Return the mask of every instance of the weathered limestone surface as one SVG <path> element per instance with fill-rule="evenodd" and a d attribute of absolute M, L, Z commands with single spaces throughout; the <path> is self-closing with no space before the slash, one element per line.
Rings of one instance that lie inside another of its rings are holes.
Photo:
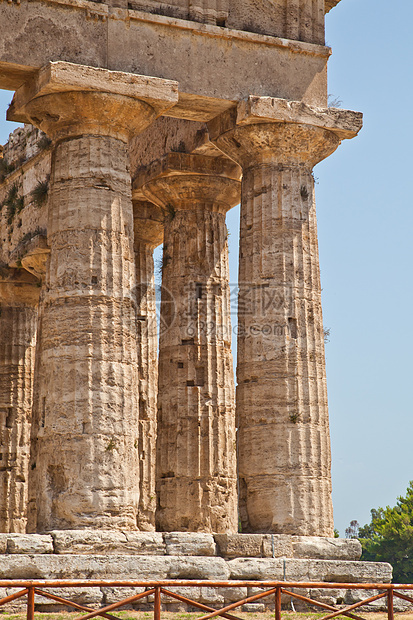
<path fill-rule="evenodd" d="M 293 557 L 303 559 L 309 558 L 314 559 L 330 559 L 353 560 L 358 560 L 361 556 L 362 550 L 360 541 L 355 539 L 346 539 L 311 536 L 293 536 L 291 539 L 293 550 Z"/>
<path fill-rule="evenodd" d="M 355 135 L 362 124 L 356 112 L 327 110 L 326 65 L 330 50 L 324 44 L 324 15 L 340 0 L 111 0 L 96 3 L 85 0 L 26 0 L 1 5 L 0 87 L 17 88 L 8 118 L 33 123 L 55 141 L 48 160 L 34 150 L 33 137 L 21 150 L 9 145 L 24 173 L 22 180 L 3 165 L 1 198 L 8 206 L 1 216 L 2 243 L 0 261 L 14 268 L 22 267 L 42 281 L 38 326 L 30 469 L 29 531 L 54 531 L 53 542 L 15 538 L 6 541 L 6 553 L 51 548 L 63 557 L 72 550 L 116 553 L 239 557 L 355 557 L 360 546 L 290 535 L 332 534 L 330 453 L 316 224 L 312 166 L 335 150 L 341 140 Z M 234 389 L 230 343 L 228 261 L 224 212 L 238 201 L 239 169 L 243 168 L 240 279 L 237 425 L 234 420 Z M 157 406 L 156 329 L 152 249 L 162 240 L 165 224 L 159 402 Z M 43 217 L 48 210 L 47 234 L 30 204 L 36 167 L 28 163 L 27 156 L 51 167 L 50 189 L 43 187 Z M 171 118 L 159 121 L 156 141 L 148 134 L 133 144 L 134 170 L 149 163 L 156 150 L 158 161 L 139 173 L 132 207 L 127 144 L 162 114 Z M 5 529 L 22 529 L 26 518 L 27 478 L 19 471 L 19 508 Z M 157 523 L 159 530 L 196 530 L 205 534 L 154 534 L 155 490 L 158 496 Z M 263 533 L 237 538 L 237 489 L 244 531 Z M 29 378 L 24 384 L 22 399 L 33 392 L 33 356 L 29 357 Z M 235 425 L 238 429 L 239 490 L 236 486 Z M 24 322 L 4 315 L 15 323 L 8 336 L 16 339 L 14 328 L 27 331 Z M 15 391 L 11 376 L 2 391 L 8 400 Z M 9 428 L 11 407 L 7 404 L 4 427 Z M 5 430 L 9 453 L 15 438 Z M 27 472 L 27 439 L 21 452 Z M 54 528 L 76 528 L 72 537 Z M 155 489 L 155 438 L 157 434 L 157 480 Z M 78 528 L 99 528 L 83 537 Z M 148 531 L 147 539 L 133 531 L 137 528 Z M 30 425 L 30 405 L 22 423 Z M 188 558 L 185 570 L 194 570 Z"/>
<path fill-rule="evenodd" d="M 220 555 L 227 558 L 244 557 L 293 557 L 292 537 L 288 535 L 273 535 L 247 534 L 216 534 L 215 539 L 217 543 Z"/>
<path fill-rule="evenodd" d="M 45 236 L 47 224 L 48 192 L 48 179 L 51 167 L 51 155 L 49 143 L 42 138 L 43 134 L 29 124 L 22 128 L 18 128 L 10 135 L 9 140 L 4 149 L 3 157 L 0 161 L 0 203 L 5 204 L 0 211 L 0 262 L 12 267 L 24 267 L 23 262 L 35 248 L 37 238 Z M 33 194 L 40 183 L 44 188 L 44 193 L 37 201 Z"/>
<path fill-rule="evenodd" d="M 32 534 L 4 533 L 0 534 L 0 553 L 25 553 L 30 554 L 39 553 L 99 555 L 108 554 L 131 555 L 220 556 L 226 559 L 243 558 L 295 558 L 299 559 L 358 560 L 361 555 L 361 546 L 358 540 L 316 537 L 299 537 L 287 535 L 251 534 L 214 534 L 190 532 L 148 532 L 105 530 L 83 530 L 55 530 L 46 535 Z"/>
<path fill-rule="evenodd" d="M 200 556 L 213 556 L 217 555 L 217 547 L 214 538 L 211 534 L 203 533 L 181 532 L 174 532 L 170 533 L 165 533 L 164 538 L 166 546 L 166 554 L 177 556 L 183 555 Z"/>
<path fill-rule="evenodd" d="M 82 555 L 57 555 L 47 554 L 19 555 L 3 555 L 0 567 L 0 579 L 7 579 L 41 579 L 46 578 L 51 579 L 66 578 L 69 574 L 71 578 L 117 579 L 132 579 L 149 580 L 174 579 L 197 579 L 226 580 L 230 578 L 230 569 L 224 559 L 216 557 L 166 556 L 100 555 L 86 557 Z"/>
<path fill-rule="evenodd" d="M 169 556 L 161 557 L 113 555 L 97 555 L 93 556 L 77 555 L 68 556 L 34 554 L 30 555 L 4 555 L 0 567 L 0 578 L 33 579 L 61 579 L 70 574 L 71 578 L 88 579 L 86 578 L 117 580 L 197 579 L 216 580 L 281 580 L 285 579 L 294 581 L 337 582 L 337 589 L 330 590 L 300 589 L 302 595 L 311 596 L 328 604 L 335 604 L 344 600 L 348 603 L 361 599 L 362 593 L 340 590 L 340 582 L 370 583 L 391 581 L 392 571 L 390 564 L 363 562 L 278 559 L 239 558 L 225 562 L 222 558 Z M 239 600 L 260 591 L 259 589 L 234 587 L 229 586 L 221 589 L 172 587 L 170 589 L 205 604 L 215 606 Z M 138 588 L 123 589 L 110 587 L 102 587 L 102 603 L 107 604 L 142 591 Z M 67 592 L 70 598 L 78 602 L 99 601 L 98 591 L 89 588 L 83 591 L 78 588 Z M 37 609 L 53 609 L 53 603 L 37 598 L 36 603 Z M 174 609 L 176 601 L 168 597 L 164 602 L 166 608 Z M 267 607 L 273 608 L 273 598 L 263 601 Z M 145 607 L 147 602 L 136 603 L 137 608 Z M 55 589 L 57 595 L 62 593 Z"/>
<path fill-rule="evenodd" d="M 292 100 L 304 100 L 315 105 L 327 105 L 327 64 L 330 48 L 320 45 L 271 35 L 286 30 L 277 17 L 279 2 L 245 0 L 244 9 L 240 0 L 233 0 L 229 18 L 233 25 L 229 28 L 156 14 L 160 8 L 158 2 L 150 0 L 152 15 L 144 11 L 109 6 L 105 3 L 91 3 L 86 0 L 22 0 L 19 6 L 3 2 L 0 17 L 0 31 L 4 34 L 0 41 L 0 87 L 14 90 L 48 62 L 58 60 L 176 80 L 180 82 L 180 100 L 171 115 L 190 120 L 208 121 L 252 93 L 263 96 L 281 97 Z M 314 22 L 317 39 L 321 41 L 321 29 L 319 24 L 321 0 L 305 0 L 302 4 L 307 14 L 312 1 L 317 18 L 299 20 L 300 27 L 312 33 Z M 292 15 L 289 22 L 297 32 L 296 18 Z M 212 80 L 210 67 L 215 67 Z M 162 3 L 167 9 L 171 3 Z M 292 0 L 292 4 L 298 5 L 297 0 Z"/>
<path fill-rule="evenodd" d="M 165 554 L 165 545 L 161 533 L 149 532 L 130 532 L 95 530 L 57 530 L 50 533 L 53 539 L 53 545 L 54 553 L 59 554 L 84 554 L 88 555 L 92 554 L 161 555 Z"/>
<path fill-rule="evenodd" d="M 85 527 L 125 529 L 135 529 L 139 499 L 136 310 L 135 258 L 133 248 L 133 217 L 126 143 L 131 135 L 144 129 L 156 116 L 176 101 L 176 83 L 61 63 L 51 63 L 16 93 L 8 117 L 32 122 L 57 141 L 52 168 L 48 231 L 50 257 L 42 306 L 42 319 L 38 368 L 39 386 L 35 405 L 31 461 L 32 483 L 36 498 L 36 531 Z"/>
<path fill-rule="evenodd" d="M 238 326 L 237 407 L 239 481 L 240 489 L 240 515 L 243 531 L 328 536 L 333 534 L 333 517 L 331 496 L 330 447 L 319 265 L 312 166 L 334 152 L 342 137 L 354 136 L 360 127 L 360 118 L 342 110 L 340 121 L 332 111 L 315 111 L 275 100 L 252 97 L 237 110 L 210 124 L 211 134 L 219 148 L 243 167 L 241 214 Z"/>
<path fill-rule="evenodd" d="M 167 3 L 158 1 L 152 3 L 147 0 L 133 0 L 129 4 L 134 8 L 151 12 L 155 10 L 162 14 L 219 26 L 315 43 L 324 44 L 324 17 L 325 11 L 324 0 L 305 0 L 299 4 L 296 0 L 277 0 L 270 2 L 257 2 L 253 0 L 174 0 Z M 328 0 L 326 10 L 338 1 Z"/>
<path fill-rule="evenodd" d="M 28 491 L 28 476 L 30 435 L 37 320 L 37 306 L 39 298 L 39 291 L 36 278 L 20 269 L 7 269 L 0 266 L 0 532 L 24 532 L 26 528 Z"/>
<path fill-rule="evenodd" d="M 359 562 L 330 560 L 282 559 L 237 558 L 227 562 L 228 566 L 231 572 L 231 579 L 278 580 L 284 580 L 284 562 L 285 564 L 285 581 L 302 581 L 304 575 L 306 580 L 313 581 L 363 583 L 385 583 L 391 580 L 392 569 L 389 564 L 376 562 Z"/>
<path fill-rule="evenodd" d="M 6 543 L 6 552 L 9 554 L 49 554 L 54 552 L 52 536 L 47 535 L 31 534 L 17 534 L 10 533 L 1 535 L 1 540 Z"/>
<path fill-rule="evenodd" d="M 295 0 L 284 0 L 266 1 L 258 3 L 254 0 L 229 0 L 229 12 L 227 22 L 228 27 L 262 33 L 278 37 L 324 45 L 324 19 L 325 11 L 324 0 L 306 0 L 299 2 Z"/>
<path fill-rule="evenodd" d="M 140 489 L 137 522 L 139 530 L 155 530 L 156 493 L 155 472 L 156 463 L 157 401 L 158 374 L 157 359 L 157 327 L 153 250 L 163 241 L 163 213 L 157 206 L 144 201 L 134 200 L 134 243 L 136 274 L 138 362 L 139 382 L 139 483 Z"/>
<path fill-rule="evenodd" d="M 234 390 L 232 365 L 227 234 L 225 223 L 225 212 L 238 201 L 239 171 L 235 164 L 223 160 L 174 153 L 142 171 L 135 181 L 135 187 L 166 211 L 163 258 L 163 288 L 161 320 L 164 328 L 160 335 L 157 455 L 157 489 L 158 495 L 157 526 L 162 531 L 237 531 Z"/>

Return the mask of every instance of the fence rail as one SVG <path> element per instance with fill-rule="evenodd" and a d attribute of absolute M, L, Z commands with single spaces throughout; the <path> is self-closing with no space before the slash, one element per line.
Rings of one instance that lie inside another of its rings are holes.
<path fill-rule="evenodd" d="M 208 613 L 202 616 L 197 620 L 208 620 L 218 616 L 231 620 L 242 620 L 230 612 L 246 604 L 255 602 L 273 596 L 275 609 L 275 620 L 282 620 L 282 594 L 330 612 L 319 620 L 329 620 L 340 615 L 357 620 L 364 619 L 352 613 L 356 609 L 380 599 L 386 599 L 388 620 L 394 620 L 394 596 L 413 604 L 413 598 L 400 591 L 413 591 L 413 584 L 344 583 L 267 581 L 236 580 L 226 581 L 191 580 L 137 581 L 80 580 L 0 580 L 0 588 L 23 588 L 17 592 L 0 599 L 0 607 L 18 599 L 26 597 L 27 609 L 27 620 L 34 620 L 35 608 L 35 596 L 37 595 L 85 613 L 75 620 L 90 620 L 98 616 L 111 620 L 120 620 L 109 613 L 153 595 L 153 608 L 154 620 L 161 620 L 161 610 L 162 596 L 166 596 Z M 71 601 L 63 596 L 59 596 L 46 590 L 47 588 L 60 589 L 73 588 L 98 588 L 105 587 L 128 588 L 145 588 L 145 591 L 98 609 L 93 608 Z M 218 609 L 209 606 L 170 590 L 170 588 L 201 588 L 260 588 L 262 591 L 242 599 Z M 339 608 L 316 600 L 294 591 L 293 588 L 304 589 L 313 589 L 374 590 L 379 593 L 355 603 Z"/>

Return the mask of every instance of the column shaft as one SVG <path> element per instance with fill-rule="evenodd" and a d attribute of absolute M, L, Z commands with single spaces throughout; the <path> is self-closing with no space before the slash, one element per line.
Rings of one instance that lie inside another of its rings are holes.
<path fill-rule="evenodd" d="M 220 149 L 241 165 L 243 170 L 240 238 L 237 418 L 238 438 L 240 514 L 243 531 L 328 536 L 333 535 L 333 517 L 331 493 L 331 464 L 318 249 L 312 170 L 315 164 L 334 152 L 342 138 L 354 138 L 361 126 L 361 115 L 350 111 L 315 110 L 301 103 L 267 98 L 251 97 L 234 111 L 226 113 L 209 124 L 210 135 Z"/>
<path fill-rule="evenodd" d="M 25 532 L 27 519 L 28 487 L 28 473 L 30 449 L 30 435 L 34 364 L 36 340 L 38 287 L 33 283 L 29 284 L 20 282 L 15 284 L 0 282 L 0 466 L 0 532 Z"/>
<path fill-rule="evenodd" d="M 43 380 L 39 390 L 37 407 L 39 426 L 36 451 L 37 530 L 79 527 L 135 528 L 138 499 L 138 472 L 137 375 L 135 277 L 133 245 L 133 219 L 126 147 L 120 140 L 103 136 L 81 136 L 57 144 L 53 162 L 48 237 L 51 254 L 43 305 L 40 366 L 39 373 Z"/>
<path fill-rule="evenodd" d="M 243 531 L 276 531 L 280 533 L 331 535 L 333 520 L 331 496 L 331 466 L 320 281 L 313 179 L 310 170 L 299 166 L 263 165 L 244 170 L 242 201 L 240 251 L 240 299 L 239 318 L 237 411 L 239 446 L 240 507 Z"/>
<path fill-rule="evenodd" d="M 81 528 L 136 529 L 139 499 L 138 376 L 136 313 L 136 270 L 134 248 L 133 213 L 127 144 L 131 136 L 144 130 L 159 115 L 177 102 L 177 83 L 168 81 L 56 61 L 44 67 L 16 92 L 7 118 L 34 123 L 55 140 L 51 172 L 48 235 L 50 253 L 41 308 L 41 337 L 38 356 L 32 469 L 37 510 L 31 509 L 31 526 L 38 531 Z"/>
<path fill-rule="evenodd" d="M 142 176 L 142 190 L 148 199 L 161 205 L 166 211 L 164 236 L 158 403 L 157 462 L 157 528 L 163 531 L 237 531 L 236 464 L 234 383 L 232 366 L 228 253 L 225 213 L 238 199 L 239 171 L 236 165 L 198 156 L 172 154 Z"/>
<path fill-rule="evenodd" d="M 159 528 L 164 531 L 184 530 L 197 531 L 236 531 L 237 521 L 236 497 L 235 404 L 231 346 L 230 303 L 227 235 L 224 214 L 200 211 L 178 211 L 171 221 L 166 224 L 163 261 L 163 285 L 168 302 L 162 310 L 162 325 L 168 325 L 171 298 L 175 305 L 175 318 L 171 326 L 160 335 L 159 367 L 157 474 L 159 501 L 157 519 Z"/>

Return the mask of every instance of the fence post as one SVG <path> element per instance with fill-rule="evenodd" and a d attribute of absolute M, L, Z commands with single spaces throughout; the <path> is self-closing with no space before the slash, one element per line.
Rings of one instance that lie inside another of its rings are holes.
<path fill-rule="evenodd" d="M 387 592 L 387 600 L 388 616 L 388 620 L 394 620 L 394 609 L 393 602 L 394 604 L 393 588 L 389 588 Z"/>
<path fill-rule="evenodd" d="M 34 607 L 35 591 L 33 587 L 29 587 L 28 589 L 27 598 L 27 620 L 34 620 Z"/>
<path fill-rule="evenodd" d="M 275 597 L 275 620 L 281 620 L 281 588 L 279 585 L 276 590 Z"/>
<path fill-rule="evenodd" d="M 155 591 L 154 598 L 154 620 L 160 620 L 161 618 L 161 593 L 160 588 L 157 587 Z"/>

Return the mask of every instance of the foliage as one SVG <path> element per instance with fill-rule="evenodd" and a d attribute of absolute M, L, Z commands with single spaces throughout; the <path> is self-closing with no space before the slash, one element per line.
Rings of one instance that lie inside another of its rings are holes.
<path fill-rule="evenodd" d="M 169 203 L 166 205 L 165 222 L 170 222 L 175 218 L 176 214 L 176 210 L 172 204 Z"/>
<path fill-rule="evenodd" d="M 31 194 L 33 201 L 39 208 L 46 202 L 48 194 L 49 188 L 49 175 L 46 179 L 37 183 Z"/>
<path fill-rule="evenodd" d="M 392 508 L 388 506 L 384 509 L 380 508 L 371 510 L 371 522 L 359 529 L 359 536 L 363 549 L 362 560 L 373 561 L 382 561 L 389 562 L 393 567 L 393 581 L 397 583 L 413 583 L 413 481 L 410 481 L 405 497 L 398 497 L 396 506 Z"/>
<path fill-rule="evenodd" d="M 46 135 L 43 135 L 40 139 L 37 144 L 38 148 L 40 151 L 45 150 L 50 146 L 52 142 L 50 138 Z"/>
<path fill-rule="evenodd" d="M 340 534 L 338 529 L 336 528 L 334 528 L 334 538 L 340 538 Z"/>
<path fill-rule="evenodd" d="M 4 201 L 0 205 L 0 211 L 6 206 L 7 224 L 10 226 L 12 223 L 15 215 L 21 212 L 24 207 L 24 198 L 19 195 L 19 187 L 17 183 L 14 183 L 11 187 Z"/>
<path fill-rule="evenodd" d="M 328 94 L 328 107 L 335 108 L 340 108 L 342 105 L 342 100 L 338 97 L 337 97 L 332 94 Z"/>

